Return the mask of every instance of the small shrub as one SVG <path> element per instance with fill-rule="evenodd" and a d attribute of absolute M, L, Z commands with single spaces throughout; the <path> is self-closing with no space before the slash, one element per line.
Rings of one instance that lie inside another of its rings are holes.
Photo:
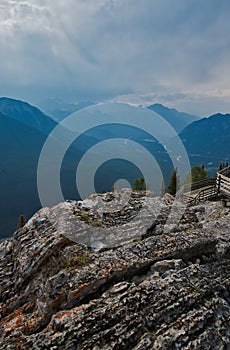
<path fill-rule="evenodd" d="M 92 221 L 91 225 L 95 227 L 101 227 L 103 224 L 101 220 L 96 219 Z"/>
<path fill-rule="evenodd" d="M 88 252 L 84 252 L 84 253 L 79 254 L 69 257 L 64 265 L 64 269 L 68 269 L 74 267 L 79 267 L 83 266 L 88 262 L 89 258 L 89 254 Z"/>
<path fill-rule="evenodd" d="M 23 214 L 19 216 L 17 227 L 18 229 L 23 227 L 26 223 L 26 219 L 24 215 Z"/>

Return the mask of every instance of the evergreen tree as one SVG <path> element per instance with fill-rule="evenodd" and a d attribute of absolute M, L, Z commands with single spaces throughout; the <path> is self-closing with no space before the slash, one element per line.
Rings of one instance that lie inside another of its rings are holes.
<path fill-rule="evenodd" d="M 190 173 L 186 175 L 186 177 L 184 183 L 192 183 L 200 181 L 208 178 L 208 175 L 206 170 L 205 169 L 205 168 L 203 163 L 202 166 L 195 166 L 192 168 Z"/>
<path fill-rule="evenodd" d="M 218 171 L 221 171 L 223 168 L 223 163 L 221 161 L 219 164 Z"/>
<path fill-rule="evenodd" d="M 229 166 L 228 162 L 220 162 L 218 169 L 218 171 L 220 171 Z"/>
<path fill-rule="evenodd" d="M 146 191 L 147 187 L 146 183 L 145 182 L 144 178 L 139 178 L 141 179 L 136 179 L 134 182 L 133 190 L 138 191 Z"/>
<path fill-rule="evenodd" d="M 177 169 L 178 168 L 174 169 L 172 176 L 171 176 L 168 188 L 168 193 L 174 196 L 175 196 L 175 195 L 177 191 Z"/>
<path fill-rule="evenodd" d="M 139 182 L 140 188 L 141 191 L 145 191 L 146 189 L 146 184 L 144 178 L 140 178 Z"/>
<path fill-rule="evenodd" d="M 205 171 L 205 167 L 204 164 L 202 164 L 199 176 L 199 179 L 202 180 L 208 178 L 208 175 L 206 169 Z"/>
<path fill-rule="evenodd" d="M 134 184 L 133 189 L 137 191 L 140 189 L 140 183 L 139 179 L 136 179 L 134 182 Z"/>
<path fill-rule="evenodd" d="M 24 215 L 22 214 L 19 216 L 18 223 L 17 227 L 18 229 L 23 227 L 26 223 L 26 219 Z"/>

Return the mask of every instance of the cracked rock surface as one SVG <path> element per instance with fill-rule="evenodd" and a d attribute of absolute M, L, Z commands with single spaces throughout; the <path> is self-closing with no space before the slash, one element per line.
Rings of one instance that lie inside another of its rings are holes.
<path fill-rule="evenodd" d="M 0 243 L 0 349 L 133 349 L 137 350 L 152 349 L 168 350 L 173 349 L 230 349 L 230 238 L 230 208 L 222 208 L 221 202 L 209 202 L 187 209 L 178 223 L 167 224 L 167 219 L 174 200 L 168 196 L 160 198 L 135 194 L 127 199 L 128 190 L 115 194 L 94 195 L 82 202 L 67 201 L 52 208 L 44 208 L 35 214 L 23 228 L 15 232 L 13 237 Z M 111 245 L 100 236 L 100 229 L 109 234 Z M 86 241 L 82 240 L 83 233 L 90 235 L 94 244 L 90 247 L 88 237 Z M 116 232 L 120 232 L 120 236 L 116 239 Z"/>

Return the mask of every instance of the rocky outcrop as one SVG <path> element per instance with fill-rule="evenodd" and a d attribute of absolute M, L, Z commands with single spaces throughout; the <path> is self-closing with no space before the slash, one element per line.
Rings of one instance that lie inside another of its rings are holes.
<path fill-rule="evenodd" d="M 52 208 L 45 208 L 35 214 L 25 226 L 16 232 L 12 238 L 0 243 L 0 316 L 0 341 L 1 349 L 168 349 L 229 349 L 230 309 L 230 287 L 229 268 L 230 246 L 230 208 L 223 208 L 220 202 L 208 203 L 187 209 L 178 223 L 168 224 L 167 219 L 174 200 L 169 195 L 162 198 L 134 194 L 130 197 L 128 190 L 113 194 L 93 195 L 84 202 L 69 201 Z M 107 231 L 107 240 L 102 240 Z M 96 220 L 100 220 L 100 224 L 94 225 Z M 84 234 L 88 237 L 84 243 Z"/>

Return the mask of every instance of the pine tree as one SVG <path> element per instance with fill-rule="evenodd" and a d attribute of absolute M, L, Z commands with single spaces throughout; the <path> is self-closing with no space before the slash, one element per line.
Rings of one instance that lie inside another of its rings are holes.
<path fill-rule="evenodd" d="M 177 169 L 178 168 L 174 169 L 172 176 L 171 176 L 168 188 L 168 193 L 174 196 L 175 196 L 175 195 L 177 191 Z"/>
<path fill-rule="evenodd" d="M 199 180 L 203 180 L 207 178 L 208 176 L 207 177 L 207 172 L 206 172 L 204 164 L 202 162 L 202 164 L 199 176 Z"/>
<path fill-rule="evenodd" d="M 229 166 L 228 162 L 220 162 L 218 169 L 218 171 L 223 170 L 225 168 Z"/>
<path fill-rule="evenodd" d="M 145 182 L 144 178 L 139 178 L 141 179 L 136 179 L 134 182 L 133 190 L 138 191 L 146 191 L 147 187 L 146 183 Z"/>
<path fill-rule="evenodd" d="M 190 183 L 192 183 L 200 181 L 208 178 L 208 175 L 204 165 L 203 163 L 202 166 L 195 166 L 192 168 L 190 173 L 186 175 L 185 181 L 184 182 L 185 184 Z"/>
<path fill-rule="evenodd" d="M 219 164 L 218 171 L 221 171 L 223 168 L 223 163 L 221 161 Z"/>
<path fill-rule="evenodd" d="M 26 223 L 26 219 L 24 215 L 22 214 L 19 216 L 18 223 L 17 227 L 18 229 L 23 227 Z"/>
<path fill-rule="evenodd" d="M 140 186 L 140 188 L 138 188 L 142 191 L 145 191 L 146 189 L 146 184 L 144 178 L 140 178 L 139 182 Z"/>
<path fill-rule="evenodd" d="M 140 183 L 139 179 L 136 179 L 134 182 L 133 190 L 134 189 L 136 191 L 140 190 Z"/>

